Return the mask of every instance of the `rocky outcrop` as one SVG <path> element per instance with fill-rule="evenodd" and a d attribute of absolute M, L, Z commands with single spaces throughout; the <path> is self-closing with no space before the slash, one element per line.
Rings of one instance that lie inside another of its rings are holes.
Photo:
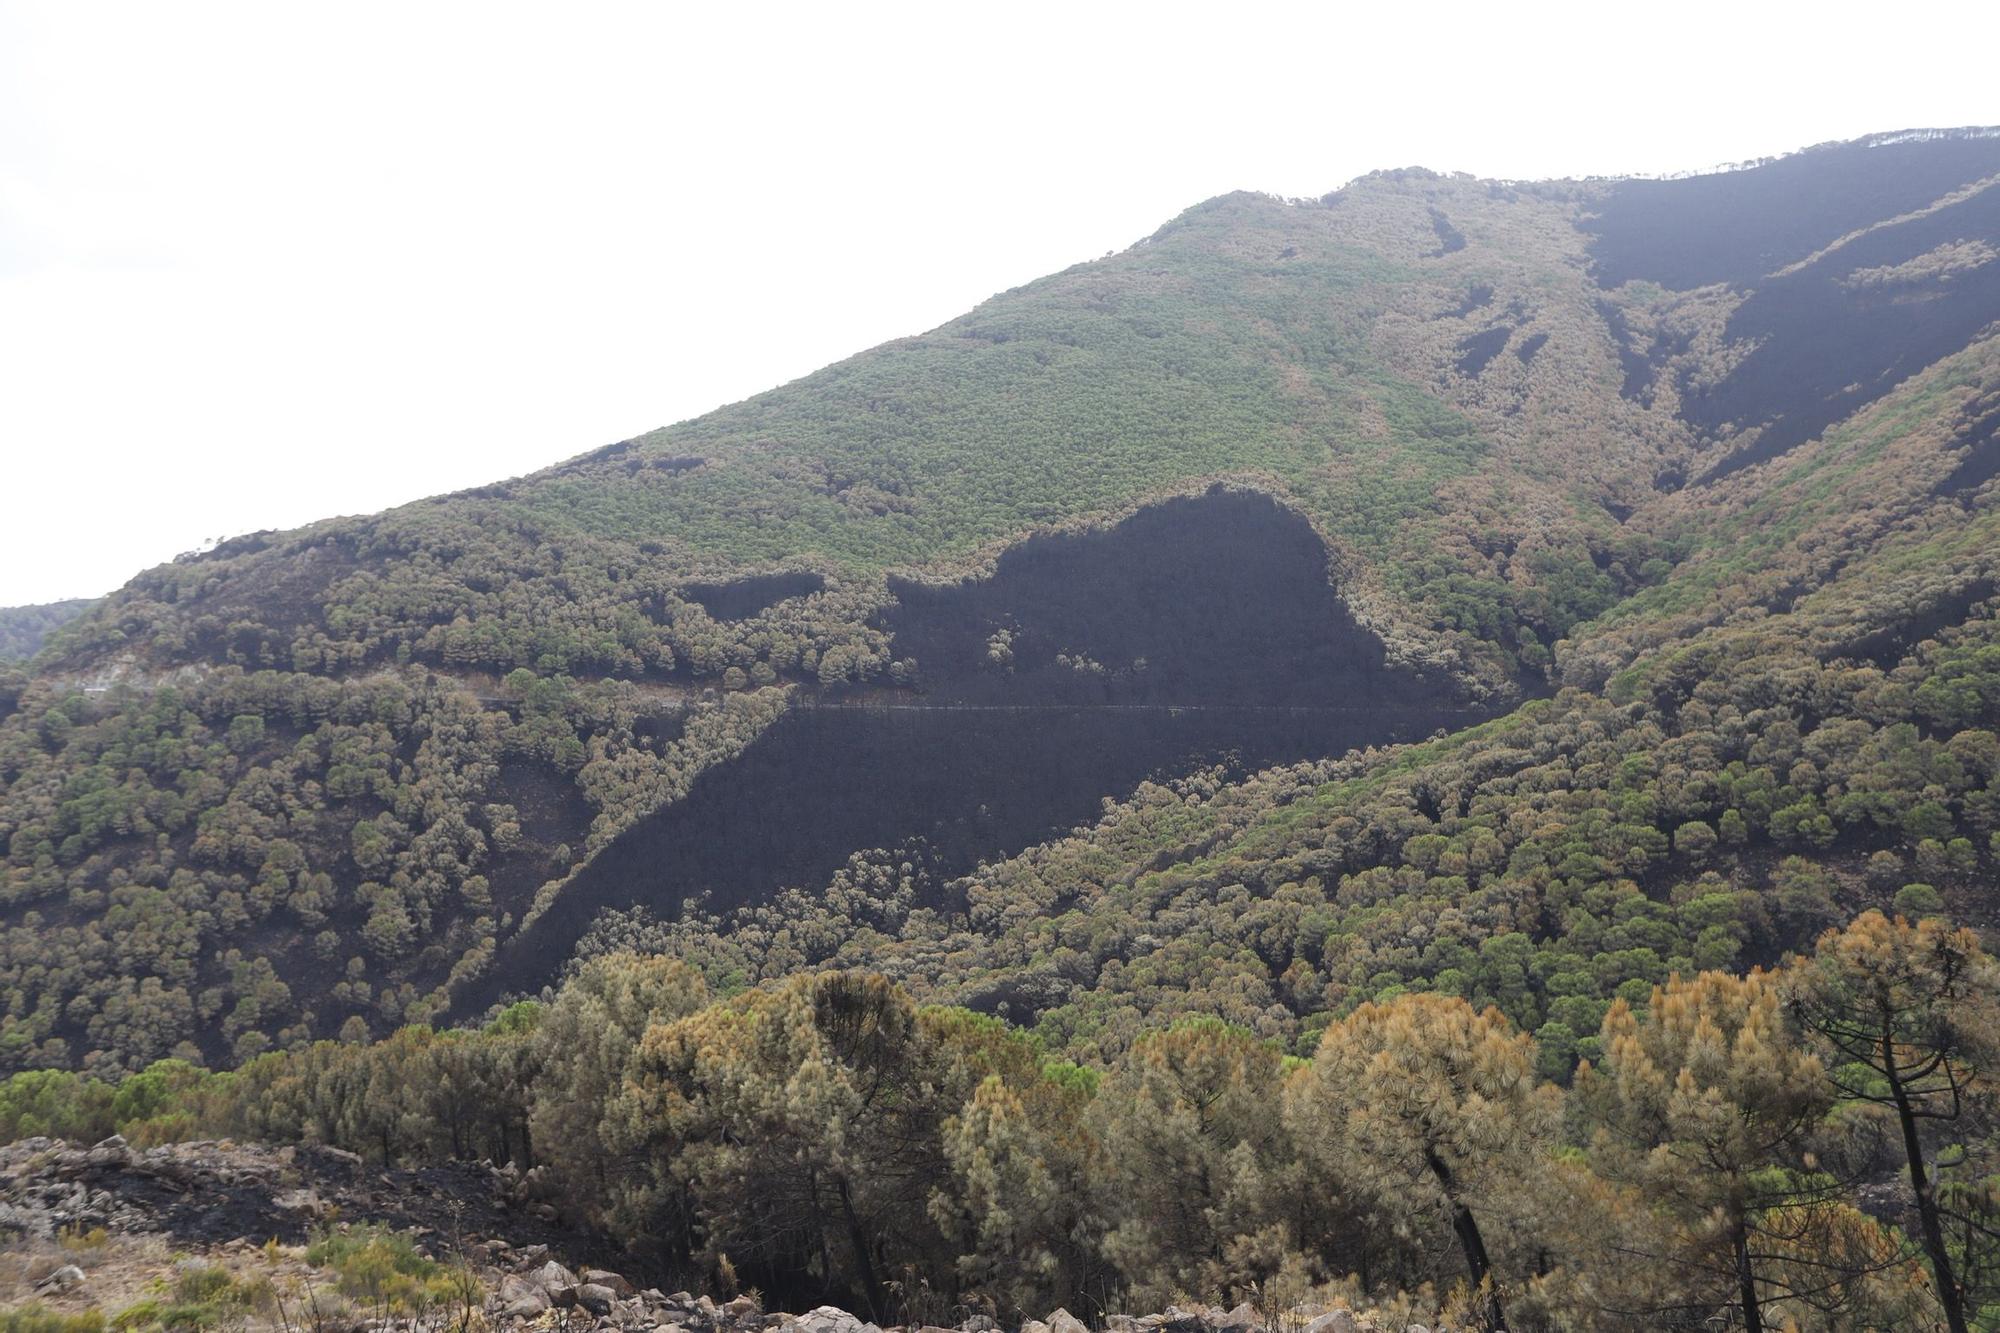
<path fill-rule="evenodd" d="M 84 1147 L 46 1138 L 30 1138 L 0 1147 L 0 1242 L 12 1237 L 50 1238 L 65 1230 L 166 1235 L 185 1245 L 218 1245 L 237 1239 L 302 1243 L 330 1216 L 372 1221 L 413 1233 L 436 1249 L 491 1236 L 609 1262 L 619 1249 L 600 1236 L 565 1224 L 548 1203 L 540 1175 L 466 1164 L 397 1171 L 373 1167 L 351 1152 L 317 1146 L 273 1148 L 222 1141 L 189 1142 L 139 1150 L 115 1137 Z"/>
<path fill-rule="evenodd" d="M 61 1255 L 58 1239 L 99 1228 L 118 1237 L 165 1237 L 171 1244 L 159 1253 L 190 1256 L 255 1255 L 270 1239 L 296 1246 L 331 1224 L 373 1223 L 404 1231 L 436 1258 L 464 1263 L 480 1281 L 486 1325 L 497 1333 L 1001 1333 L 1012 1327 L 1023 1333 L 1370 1333 L 1419 1333 L 1419 1326 L 1387 1325 L 1350 1310 L 1304 1307 L 1283 1313 L 1277 1327 L 1255 1308 L 1171 1307 L 1164 1312 L 1085 1319 L 1063 1308 L 1014 1324 L 975 1314 L 951 1329 L 928 1325 L 888 1326 L 828 1304 L 801 1313 L 767 1312 L 747 1294 L 719 1301 L 710 1295 L 639 1285 L 621 1253 L 590 1232 L 563 1229 L 536 1173 L 469 1165 L 420 1171 L 380 1170 L 351 1153 L 322 1147 L 268 1148 L 216 1140 L 138 1150 L 116 1137 L 85 1147 L 39 1137 L 0 1147 L 0 1243 Z M 66 1312 L 95 1308 L 97 1275 L 53 1259 L 30 1293 Z"/>

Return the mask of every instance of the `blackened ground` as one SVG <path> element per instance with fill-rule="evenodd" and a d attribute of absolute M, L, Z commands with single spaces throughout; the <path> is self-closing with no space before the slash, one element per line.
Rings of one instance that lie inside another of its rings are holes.
<path fill-rule="evenodd" d="M 1453 317 L 1463 318 L 1490 304 L 1494 294 L 1494 288 L 1489 284 L 1475 284 L 1469 288 L 1459 306 L 1450 312 Z"/>
<path fill-rule="evenodd" d="M 1326 549 L 1307 521 L 1260 493 L 1217 491 L 1154 505 L 1108 530 L 1035 537 L 1001 555 L 993 577 L 948 585 L 892 584 L 898 605 L 883 619 L 895 658 L 915 660 L 920 702 L 1016 705 L 1177 704 L 1248 706 L 1348 706 L 1393 693 L 1433 698 L 1405 673 L 1387 668 L 1381 642 L 1356 624 L 1330 582 Z"/>
<path fill-rule="evenodd" d="M 1501 325 L 1465 337 L 1456 345 L 1459 356 L 1456 364 L 1459 373 L 1475 379 L 1505 347 L 1513 332 L 1511 326 Z"/>
<path fill-rule="evenodd" d="M 1428 257 L 1440 257 L 1463 250 L 1466 245 L 1466 239 L 1441 210 L 1433 207 L 1429 209 L 1430 221 L 1439 242 L 1439 248 Z"/>
<path fill-rule="evenodd" d="M 1967 136 L 1878 146 L 1861 141 L 1802 152 L 1753 169 L 1662 181 L 1628 181 L 1615 186 L 1587 227 L 1597 282 L 1610 288 L 1638 278 L 1680 291 L 1720 282 L 1746 287 L 1860 228 L 1922 208 L 1965 184 L 2000 172 L 2000 137 Z"/>
<path fill-rule="evenodd" d="M 1736 310 L 1726 330 L 1729 340 L 1755 343 L 1755 349 L 1715 386 L 1683 397 L 1683 413 L 1692 423 L 1712 433 L 1726 425 L 1765 427 L 1754 443 L 1729 455 L 1709 474 L 1713 478 L 1783 454 L 1884 395 L 1927 366 L 1962 349 L 2000 315 L 2000 262 L 1992 262 L 1942 278 L 1891 284 L 1852 282 L 1856 270 L 1895 267 L 1956 241 L 2000 237 L 2000 186 L 1932 214 L 1880 229 L 1783 278 L 1767 281 Z"/>
<path fill-rule="evenodd" d="M 160 1233 L 181 1245 L 212 1246 L 239 1239 L 304 1244 L 331 1211 L 342 1220 L 416 1232 L 438 1255 L 484 1238 L 503 1238 L 518 1246 L 545 1244 L 578 1261 L 616 1266 L 636 1281 L 653 1275 L 634 1271 L 635 1259 L 598 1233 L 547 1219 L 489 1168 L 466 1161 L 411 1169 L 384 1169 L 349 1154 L 309 1145 L 286 1148 L 215 1142 L 174 1144 L 141 1152 L 81 1148 L 42 1138 L 0 1146 L 0 1199 L 16 1222 L 86 1231 L 101 1226 L 115 1234 Z"/>
<path fill-rule="evenodd" d="M 683 590 L 688 599 L 700 604 L 716 620 L 731 621 L 747 619 L 781 601 L 822 591 L 824 584 L 822 576 L 811 572 L 784 572 L 749 577 L 725 583 L 699 583 L 687 585 Z"/>
<path fill-rule="evenodd" d="M 959 874 L 1095 819 L 1105 798 L 1123 796 L 1142 781 L 1220 763 L 1241 771 L 1426 735 L 1479 717 L 1439 685 L 1387 664 L 1380 642 L 1353 622 L 1328 579 L 1326 551 L 1304 520 L 1262 496 L 1220 492 L 1152 507 L 1108 531 L 1036 538 L 1003 555 L 992 578 L 947 587 L 901 586 L 901 604 L 887 619 L 896 656 L 917 661 L 916 690 L 819 699 L 791 711 L 734 762 L 703 772 L 686 798 L 647 817 L 597 856 L 530 931 L 504 944 L 487 976 L 458 997 L 457 1011 L 473 1015 L 510 993 L 533 992 L 556 976 L 584 931 L 603 910 L 644 906 L 663 918 L 701 894 L 717 909 L 761 901 L 782 886 L 819 887 L 856 851 L 918 843 L 941 874 Z"/>
<path fill-rule="evenodd" d="M 1596 308 L 1610 330 L 1623 375 L 1620 393 L 1626 400 L 1643 401 L 1653 379 L 1655 368 L 1646 351 L 1636 347 L 1628 319 L 1622 309 L 1611 301 L 1600 299 L 1596 302 Z"/>
<path fill-rule="evenodd" d="M 1938 495 L 1976 489 L 2000 474 L 2000 403 L 1991 403 L 1969 416 L 1961 427 L 1957 447 L 1963 451 L 1953 471 L 1937 488 Z"/>
<path fill-rule="evenodd" d="M 1619 394 L 1627 400 L 1650 405 L 1656 396 L 1659 373 L 1672 358 L 1686 352 L 1691 345 L 1692 334 L 1665 335 L 1656 333 L 1641 346 L 1623 309 L 1611 301 L 1600 299 L 1595 306 L 1611 332 L 1623 376 Z"/>

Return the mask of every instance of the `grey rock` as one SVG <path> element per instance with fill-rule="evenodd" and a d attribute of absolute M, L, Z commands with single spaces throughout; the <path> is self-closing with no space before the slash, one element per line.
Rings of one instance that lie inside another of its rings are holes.
<path fill-rule="evenodd" d="M 123 1166 L 131 1162 L 132 1152 L 123 1136 L 114 1134 L 92 1146 L 83 1156 L 85 1163 L 94 1166 Z"/>
<path fill-rule="evenodd" d="M 621 1300 L 635 1294 L 635 1290 L 629 1282 L 619 1274 L 606 1270 L 592 1268 L 583 1270 L 581 1277 L 583 1283 L 605 1287 L 611 1290 Z"/>
<path fill-rule="evenodd" d="M 313 1145 L 311 1150 L 314 1155 L 323 1160 L 339 1164 L 357 1170 L 364 1165 L 364 1159 L 358 1154 L 351 1151 L 325 1145 Z"/>
<path fill-rule="evenodd" d="M 585 1283 L 575 1287 L 576 1302 L 592 1314 L 602 1316 L 610 1314 L 616 1306 L 617 1296 L 611 1288 L 597 1283 Z"/>
<path fill-rule="evenodd" d="M 800 1318 L 799 1323 L 808 1333 L 861 1333 L 863 1322 L 853 1314 L 829 1305 L 816 1308 Z"/>
<path fill-rule="evenodd" d="M 48 1290 L 69 1291 L 81 1286 L 86 1280 L 84 1272 L 76 1265 L 63 1265 L 37 1283 L 37 1290 Z"/>
<path fill-rule="evenodd" d="M 1259 1328 L 1261 1322 L 1255 1309 L 1246 1302 L 1225 1313 L 1211 1318 L 1209 1322 L 1211 1327 L 1218 1330 L 1242 1330 Z"/>
<path fill-rule="evenodd" d="M 1020 1333 L 1051 1333 L 1050 1327 L 1046 1322 L 1038 1320 L 1030 1320 L 1023 1323 L 1020 1329 Z"/>
<path fill-rule="evenodd" d="M 1064 1308 L 1059 1308 L 1044 1321 L 1051 1333 L 1090 1333 L 1088 1327 Z"/>
<path fill-rule="evenodd" d="M 550 1293 L 537 1283 L 521 1277 L 509 1274 L 502 1277 L 498 1295 L 503 1307 L 511 1314 L 536 1315 L 551 1307 L 552 1299 Z"/>
<path fill-rule="evenodd" d="M 562 1265 L 554 1260 L 549 1260 L 528 1274 L 528 1281 L 539 1287 L 553 1299 L 561 1291 L 571 1291 L 579 1284 L 576 1276 Z"/>
<path fill-rule="evenodd" d="M 1359 1333 L 1359 1327 L 1351 1312 L 1344 1309 L 1337 1309 L 1321 1315 L 1314 1319 L 1306 1327 L 1305 1333 Z"/>
<path fill-rule="evenodd" d="M 321 1203 L 316 1193 L 311 1188 L 299 1188 L 276 1192 L 272 1197 L 273 1205 L 285 1211 L 317 1214 L 321 1209 Z"/>

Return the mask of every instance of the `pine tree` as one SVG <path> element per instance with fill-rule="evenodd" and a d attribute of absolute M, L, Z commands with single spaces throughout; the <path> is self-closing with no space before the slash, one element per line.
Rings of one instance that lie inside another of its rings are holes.
<path fill-rule="evenodd" d="M 538 1071 L 528 1117 L 528 1137 L 535 1153 L 587 1215 L 603 1222 L 608 1208 L 627 1205 L 646 1192 L 635 1188 L 646 1178 L 650 1145 L 623 1120 L 618 1105 L 634 1053 L 647 1030 L 699 1011 L 709 998 L 701 976 L 679 961 L 616 952 L 588 961 L 550 1003 L 530 1039 L 530 1055 Z"/>
<path fill-rule="evenodd" d="M 781 1279 L 808 1273 L 834 1293 L 850 1293 L 875 1315 L 887 1312 L 890 1281 L 912 1270 L 937 1287 L 952 1282 L 951 1256 L 926 1210 L 931 1189 L 950 1174 L 941 1143 L 942 1122 L 960 1105 L 934 1082 L 915 1007 L 903 993 L 878 975 L 827 973 L 748 993 L 650 1031 L 641 1045 L 633 1087 L 634 1120 L 652 1125 L 672 1182 L 681 1186 L 698 1216 L 705 1258 L 717 1263 L 725 1254 L 739 1272 Z"/>
<path fill-rule="evenodd" d="M 1894 1115 L 1918 1216 L 1920 1236 L 1948 1327 L 1955 1333 L 1968 1329 L 1968 1295 L 1951 1253 L 1935 1173 L 1923 1142 L 1924 1125 L 1957 1121 L 1967 1111 L 1969 1094 L 2000 1040 L 2000 976 L 1973 933 L 1933 918 L 1914 923 L 1870 910 L 1843 929 L 1830 930 L 1819 938 L 1813 958 L 1800 960 L 1787 975 L 1786 995 L 1791 1014 L 1828 1054 L 1834 1084 L 1843 1096 L 1883 1107 Z M 1967 1241 L 1991 1249 L 2000 1235 L 1977 1223 L 1966 1230 Z"/>
<path fill-rule="evenodd" d="M 1096 1156 L 1094 1142 L 1080 1131 L 1080 1108 L 1087 1092 L 1045 1077 L 1024 1088 L 996 1073 L 985 1077 L 961 1111 L 944 1122 L 941 1143 L 952 1174 L 931 1194 L 930 1214 L 958 1250 L 955 1264 L 964 1302 L 981 1305 L 1013 1323 L 1059 1307 L 1088 1310 L 1099 1266 L 1093 1241 L 1103 1230 L 1093 1209 L 1087 1171 Z"/>
<path fill-rule="evenodd" d="M 1505 1196 L 1538 1173 L 1560 1112 L 1560 1094 L 1537 1080 L 1534 1042 L 1492 1007 L 1480 1013 L 1459 998 L 1410 993 L 1386 1003 L 1367 1003 L 1325 1032 L 1310 1070 L 1289 1090 L 1289 1117 L 1303 1150 L 1328 1179 L 1352 1181 L 1369 1191 L 1386 1211 L 1412 1221 L 1442 1216 L 1448 1223 L 1467 1272 L 1478 1317 L 1489 1330 L 1504 1327 L 1502 1279 L 1480 1217 L 1490 1209 L 1505 1210 Z"/>
<path fill-rule="evenodd" d="M 1112 1226 L 1103 1244 L 1142 1302 L 1165 1302 L 1183 1294 L 1225 1301 L 1243 1300 L 1254 1283 L 1271 1275 L 1250 1251 L 1258 1248 L 1277 1261 L 1298 1242 L 1297 1230 L 1286 1210 L 1297 1159 L 1282 1114 L 1285 1057 L 1274 1046 L 1217 1019 L 1188 1021 L 1141 1039 L 1104 1080 L 1090 1109 L 1090 1122 L 1103 1147 L 1102 1208 Z M 1261 1234 L 1267 1243 L 1253 1248 L 1244 1242 Z"/>
<path fill-rule="evenodd" d="M 1838 1183 L 1817 1168 L 1812 1139 L 1833 1099 L 1819 1059 L 1796 1039 L 1785 1018 L 1776 977 L 1757 970 L 1742 978 L 1710 972 L 1656 986 L 1643 1013 L 1620 999 L 1604 1019 L 1602 1066 L 1582 1066 L 1575 1083 L 1579 1102 L 1591 1127 L 1590 1164 L 1611 1181 L 1632 1186 L 1657 1227 L 1642 1257 L 1666 1274 L 1650 1313 L 1734 1307 L 1746 1330 L 1762 1330 L 1773 1307 L 1833 1310 L 1860 1300 L 1869 1275 L 1894 1266 L 1897 1257 L 1869 1221 L 1838 1203 Z"/>

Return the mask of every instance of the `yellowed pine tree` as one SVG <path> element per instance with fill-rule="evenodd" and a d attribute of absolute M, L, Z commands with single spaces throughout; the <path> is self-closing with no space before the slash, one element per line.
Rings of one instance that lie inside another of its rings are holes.
<path fill-rule="evenodd" d="M 1286 1061 L 1279 1050 L 1249 1033 L 1210 1019 L 1185 1022 L 1140 1040 L 1103 1082 L 1089 1110 L 1090 1125 L 1102 1146 L 1101 1207 L 1110 1226 L 1103 1245 L 1140 1304 L 1160 1304 L 1177 1299 L 1238 1301 L 1279 1266 L 1298 1238 L 1289 1210 L 1295 1153 L 1281 1113 Z"/>
<path fill-rule="evenodd" d="M 1602 1026 L 1604 1061 L 1578 1070 L 1575 1095 L 1591 1127 L 1590 1164 L 1607 1179 L 1634 1188 L 1654 1224 L 1628 1239 L 1625 1260 L 1650 1266 L 1658 1280 L 1646 1285 L 1650 1308 L 1618 1311 L 1623 1317 L 1732 1313 L 1750 1333 L 1793 1319 L 1822 1326 L 1844 1312 L 1896 1303 L 1900 1255 L 1881 1229 L 1840 1200 L 1840 1184 L 1818 1168 L 1812 1144 L 1834 1097 L 1819 1059 L 1799 1040 L 1785 1018 L 1777 977 L 1755 970 L 1743 977 L 1711 972 L 1658 986 L 1643 1012 L 1617 1001 Z"/>
<path fill-rule="evenodd" d="M 1845 927 L 1821 935 L 1812 958 L 1799 960 L 1787 973 L 1786 996 L 1793 1016 L 1825 1052 L 1841 1096 L 1872 1104 L 1894 1117 L 1900 1152 L 1912 1187 L 1919 1234 L 1947 1325 L 1955 1333 L 1968 1329 L 1970 1308 L 1963 1274 L 1946 1239 L 1950 1223 L 1939 1195 L 1936 1169 L 1925 1143 L 1925 1128 L 1958 1121 L 1969 1112 L 1978 1082 L 2000 1054 L 2000 973 L 1973 933 L 1934 917 L 1914 923 L 1870 910 Z M 1961 1208 L 1962 1260 L 1967 1249 L 1992 1253 L 2000 1239 L 1982 1189 Z"/>
<path fill-rule="evenodd" d="M 1534 1042 L 1493 1008 L 1480 1012 L 1456 997 L 1409 993 L 1386 1003 L 1367 1003 L 1326 1031 L 1309 1071 L 1288 1090 L 1288 1117 L 1304 1153 L 1320 1167 L 1323 1179 L 1348 1182 L 1367 1191 L 1390 1213 L 1414 1227 L 1439 1218 L 1450 1228 L 1474 1294 L 1475 1317 L 1489 1330 L 1504 1327 L 1503 1289 L 1512 1275 L 1499 1271 L 1484 1222 L 1517 1210 L 1520 1187 L 1541 1173 L 1560 1113 L 1560 1093 L 1536 1079 Z"/>

